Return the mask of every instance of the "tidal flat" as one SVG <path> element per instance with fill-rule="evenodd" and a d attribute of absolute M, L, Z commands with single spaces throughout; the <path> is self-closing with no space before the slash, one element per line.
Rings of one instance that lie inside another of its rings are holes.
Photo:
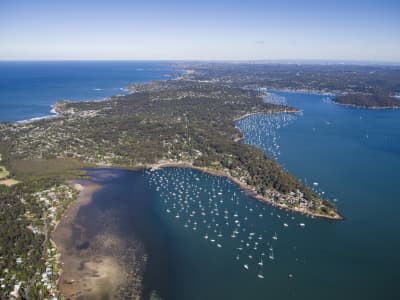
<path fill-rule="evenodd" d="M 117 174 L 104 170 L 91 171 L 91 176 L 89 180 L 78 180 L 74 184 L 82 187 L 79 197 L 68 209 L 53 234 L 53 238 L 60 253 L 60 262 L 62 266 L 62 271 L 59 281 L 59 290 L 66 299 L 107 299 L 122 298 L 139 299 L 141 295 L 141 281 L 143 269 L 143 250 L 140 243 L 134 239 L 126 239 L 120 236 L 116 227 L 116 216 L 109 212 L 96 209 L 92 204 L 93 197 L 103 188 L 102 182 L 111 180 Z"/>

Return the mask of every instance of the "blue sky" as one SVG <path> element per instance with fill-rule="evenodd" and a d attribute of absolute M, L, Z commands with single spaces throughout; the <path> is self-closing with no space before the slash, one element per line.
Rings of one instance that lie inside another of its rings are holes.
<path fill-rule="evenodd" d="M 62 1 L 48 1 L 0 0 L 0 60 L 122 59 L 215 60 L 250 60 L 303 59 L 389 61 L 400 61 L 400 1 L 340 0 L 335 1 L 289 0 L 271 1 L 267 0 L 227 1 L 223 0 L 183 1 L 134 1 L 111 0 L 107 1 L 76 0 Z"/>

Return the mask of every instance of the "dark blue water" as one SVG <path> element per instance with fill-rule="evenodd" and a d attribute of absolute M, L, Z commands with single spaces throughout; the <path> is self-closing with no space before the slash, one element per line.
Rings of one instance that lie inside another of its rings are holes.
<path fill-rule="evenodd" d="M 52 104 L 61 99 L 80 100 L 90 100 L 99 99 L 126 92 L 125 88 L 132 82 L 143 82 L 152 80 L 165 79 L 164 75 L 172 73 L 170 64 L 155 62 L 117 62 L 0 62 L 0 121 L 16 121 L 49 115 Z"/>

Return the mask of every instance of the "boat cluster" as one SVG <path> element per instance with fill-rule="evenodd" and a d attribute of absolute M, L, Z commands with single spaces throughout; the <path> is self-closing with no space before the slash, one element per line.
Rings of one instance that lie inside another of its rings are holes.
<path fill-rule="evenodd" d="M 146 172 L 151 187 L 156 190 L 160 198 L 161 204 L 160 208 L 164 214 L 168 215 L 170 219 L 196 234 L 207 244 L 217 248 L 221 248 L 237 262 L 243 271 L 256 272 L 258 278 L 263 279 L 265 270 L 276 260 L 276 251 L 279 240 L 288 228 L 294 226 L 300 230 L 305 227 L 305 223 L 298 223 L 293 215 L 264 205 L 254 200 L 249 200 L 238 187 L 226 178 L 215 176 L 185 168 L 167 168 L 156 170 L 150 170 Z"/>
<path fill-rule="evenodd" d="M 277 160 L 281 154 L 279 140 L 280 139 L 279 132 L 280 129 L 292 123 L 297 119 L 297 115 L 293 113 L 282 113 L 280 114 L 265 114 L 253 115 L 247 118 L 242 119 L 237 122 L 237 126 L 245 136 L 244 142 L 262 149 L 267 155 Z"/>
<path fill-rule="evenodd" d="M 260 89 L 265 92 L 265 96 L 263 98 L 264 102 L 273 104 L 282 105 L 287 105 L 287 101 L 285 97 L 274 93 L 268 92 L 267 93 L 265 89 Z"/>
<path fill-rule="evenodd" d="M 280 136 L 279 134 L 281 129 L 293 123 L 298 118 L 299 114 L 295 113 L 281 113 L 279 114 L 262 114 L 252 115 L 246 118 L 237 121 L 237 127 L 240 129 L 244 136 L 244 142 L 254 146 L 263 150 L 268 156 L 278 160 L 281 154 Z M 268 92 L 265 88 L 260 90 L 267 93 L 263 100 L 269 103 L 276 104 L 287 105 L 287 101 L 285 97 L 280 95 Z M 325 197 L 325 193 L 318 182 L 308 182 L 305 178 L 303 183 L 310 187 L 311 189 L 321 197 Z M 325 124 L 329 127 L 333 121 L 324 120 Z M 336 202 L 339 200 L 335 198 L 332 202 Z M 317 129 L 313 128 L 314 132 Z M 284 168 L 283 164 L 280 165 Z"/>

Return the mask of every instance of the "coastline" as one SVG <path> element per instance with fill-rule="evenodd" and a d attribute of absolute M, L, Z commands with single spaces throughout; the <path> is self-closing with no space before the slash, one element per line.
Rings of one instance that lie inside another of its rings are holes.
<path fill-rule="evenodd" d="M 194 166 L 191 162 L 179 161 L 175 162 L 161 162 L 153 164 L 147 167 L 147 169 L 154 170 L 165 168 L 174 167 L 183 168 L 187 168 L 195 170 L 216 176 L 225 177 L 227 178 L 236 184 L 244 191 L 254 198 L 266 204 L 271 205 L 278 208 L 297 213 L 307 216 L 311 217 L 315 217 L 323 219 L 339 221 L 340 220 L 344 220 L 344 217 L 337 212 L 334 216 L 332 216 L 316 213 L 311 212 L 305 209 L 302 209 L 297 207 L 293 208 L 281 203 L 277 203 L 259 194 L 250 186 L 229 174 L 225 172 L 211 169 L 210 168 Z"/>
<path fill-rule="evenodd" d="M 352 104 L 340 103 L 333 100 L 331 102 L 337 105 L 354 108 L 359 109 L 379 110 L 395 110 L 400 109 L 400 106 L 384 106 L 380 107 L 376 106 L 363 106 Z"/>
<path fill-rule="evenodd" d="M 58 117 L 61 113 L 61 111 L 57 110 L 57 106 L 59 105 L 60 101 L 83 102 L 97 102 L 106 101 L 113 97 L 128 95 L 134 93 L 129 87 L 132 84 L 145 84 L 155 80 L 156 81 L 178 80 L 181 79 L 179 72 L 185 71 L 180 69 L 175 69 L 177 74 L 173 73 L 173 68 L 162 75 L 162 78 L 156 79 L 149 79 L 143 82 L 136 82 L 134 81 L 127 84 L 129 85 L 122 87 L 116 87 L 113 89 L 117 89 L 123 93 L 114 94 L 110 96 L 101 97 L 98 99 L 94 99 L 88 100 L 90 99 L 71 100 L 67 99 L 61 100 L 55 100 L 50 106 L 50 110 L 48 114 L 42 116 L 34 117 L 26 119 L 13 121 L 10 123 L 27 124 L 42 120 L 50 119 Z M 0 120 L 0 123 L 7 122 Z M 103 89 L 94 89 L 100 91 Z"/>
<path fill-rule="evenodd" d="M 59 271 L 57 282 L 58 291 L 65 299 L 71 299 L 88 296 L 95 297 L 105 293 L 104 281 L 108 282 L 106 288 L 108 293 L 115 295 L 117 289 L 127 284 L 127 273 L 125 268 L 117 258 L 101 253 L 102 244 L 96 246 L 96 254 L 90 253 L 88 249 L 78 249 L 78 246 L 84 244 L 86 239 L 85 228 L 75 221 L 80 209 L 91 203 L 94 193 L 102 189 L 103 184 L 93 178 L 86 180 L 77 179 L 67 183 L 79 191 L 79 195 L 65 210 L 56 224 L 51 234 L 51 241 L 56 246 Z M 215 176 L 224 177 L 231 181 L 248 195 L 264 204 L 308 217 L 324 219 L 332 221 L 345 220 L 337 211 L 335 216 L 324 215 L 296 207 L 292 208 L 280 203 L 275 202 L 259 194 L 251 187 L 226 172 L 203 167 L 198 167 L 187 161 L 161 161 L 155 164 L 143 165 L 135 169 L 129 168 L 124 169 L 133 171 L 144 170 L 154 170 L 166 168 L 187 168 Z M 104 233 L 102 242 L 110 243 L 110 241 L 120 244 L 124 243 L 117 237 Z M 133 278 L 134 282 L 141 284 L 142 275 L 135 273 Z M 97 171 L 103 179 L 108 177 L 107 171 L 101 170 Z M 122 168 L 109 166 L 104 169 L 117 170 Z M 96 244 L 96 238 L 90 237 L 90 244 Z M 140 288 L 136 287 L 135 294 L 140 296 Z M 75 230 L 79 232 L 77 239 Z"/>
<path fill-rule="evenodd" d="M 126 241 L 113 231 L 112 216 L 99 214 L 95 208 L 94 221 L 99 223 L 94 232 L 86 211 L 82 214 L 81 208 L 91 205 L 95 193 L 103 189 L 108 179 L 120 176 L 108 170 L 98 170 L 94 169 L 94 173 L 87 179 L 83 180 L 79 179 L 67 182 L 80 192 L 77 198 L 67 207 L 51 233 L 51 241 L 56 245 L 59 270 L 57 282 L 58 290 L 63 299 L 94 299 L 105 298 L 109 299 L 120 298 L 127 293 L 131 293 L 132 299 L 140 299 L 143 274 L 141 270 L 142 259 L 141 255 L 143 250 L 139 240 L 133 244 Z"/>
<path fill-rule="evenodd" d="M 290 113 L 300 113 L 303 111 L 295 108 L 291 108 L 293 109 L 289 109 L 281 111 L 261 111 L 249 113 L 243 115 L 235 118 L 232 120 L 235 122 L 246 118 L 250 116 L 264 114 L 273 114 Z"/>
<path fill-rule="evenodd" d="M 296 93 L 303 94 L 309 94 L 325 96 L 335 96 L 338 94 L 342 93 L 343 92 L 335 91 L 337 92 L 332 92 L 321 90 L 315 90 L 299 89 L 283 88 L 279 89 L 275 88 L 271 88 L 265 87 L 266 92 L 269 93 L 269 91 L 276 92 Z"/>
<path fill-rule="evenodd" d="M 37 121 L 51 119 L 56 118 L 62 115 L 62 111 L 60 108 L 63 102 L 74 102 L 76 101 L 71 100 L 67 100 L 63 99 L 65 100 L 58 100 L 54 103 L 50 105 L 51 108 L 50 113 L 52 114 L 38 117 L 33 117 L 33 118 L 16 121 L 15 121 L 11 123 L 24 124 L 28 124 L 33 123 Z M 95 102 L 106 101 L 112 98 L 110 97 L 105 97 L 100 99 L 94 100 L 78 100 L 77 102 Z M 129 94 L 129 92 L 125 94 L 117 94 L 111 97 L 116 97 L 125 95 Z M 2 122 L 1 120 L 0 123 Z"/>
<path fill-rule="evenodd" d="M 71 296 L 71 292 L 68 288 L 67 284 L 70 284 L 72 279 L 64 278 L 69 276 L 65 270 L 63 261 L 66 255 L 67 250 L 66 244 L 66 240 L 71 237 L 72 234 L 71 225 L 81 207 L 90 203 L 95 192 L 101 188 L 101 186 L 89 181 L 74 180 L 67 183 L 79 192 L 79 194 L 75 200 L 71 202 L 69 206 L 65 209 L 60 218 L 56 223 L 52 232 L 50 240 L 56 247 L 58 255 L 57 256 L 58 264 L 60 267 L 57 282 L 57 286 L 60 294 L 68 299 L 67 295 Z"/>
<path fill-rule="evenodd" d="M 112 284 L 109 289 L 113 286 L 118 286 L 125 280 L 119 276 L 125 273 L 124 269 L 119 266 L 118 262 L 115 258 L 98 255 L 94 258 L 92 253 L 83 261 L 76 256 L 77 249 L 73 250 L 75 253 L 75 260 L 72 255 L 68 255 L 69 248 L 67 239 L 71 239 L 72 233 L 73 222 L 80 208 L 90 203 L 93 195 L 101 186 L 89 180 L 79 188 L 80 192 L 79 197 L 66 208 L 51 234 L 51 239 L 56 246 L 58 254 L 59 264 L 61 266 L 57 284 L 60 293 L 66 298 L 83 296 L 89 289 L 91 294 L 100 291 L 104 292 L 104 287 L 99 284 L 97 278 L 106 278 L 113 277 Z M 188 168 L 216 176 L 226 177 L 238 186 L 252 197 L 264 203 L 275 207 L 307 216 L 330 220 L 342 220 L 344 219 L 337 211 L 333 216 L 313 212 L 303 208 L 297 207 L 290 207 L 285 204 L 276 202 L 268 198 L 257 193 L 254 188 L 241 181 L 227 172 L 213 169 L 208 167 L 198 167 L 187 161 L 167 161 L 146 165 L 138 166 L 138 169 L 152 169 L 173 167 Z M 248 117 L 253 115 L 266 114 L 297 113 L 302 111 L 295 108 L 278 111 L 274 111 L 270 110 L 248 113 L 233 119 L 234 122 Z M 45 117 L 32 119 L 25 122 L 17 122 L 20 123 L 29 123 L 48 118 L 54 118 L 62 115 L 62 102 L 57 102 L 51 106 L 54 115 Z M 87 272 L 91 273 L 93 278 L 88 281 L 82 273 L 82 269 Z M 111 169 L 118 169 L 118 166 L 106 166 Z M 70 265 L 69 269 L 63 268 L 64 263 Z M 106 101 L 111 98 L 109 97 L 103 99 L 94 101 Z M 132 169 L 132 166 L 127 166 L 126 169 Z M 71 184 L 79 182 L 78 179 Z"/>
<path fill-rule="evenodd" d="M 56 102 L 50 106 L 51 108 L 50 112 L 51 114 L 38 117 L 33 117 L 33 118 L 16 121 L 15 122 L 15 123 L 20 124 L 29 124 L 38 121 L 43 120 L 56 118 L 59 116 L 59 112 L 55 110 L 55 107 L 58 102 Z M 0 122 L 2 122 L 1 120 Z"/>

